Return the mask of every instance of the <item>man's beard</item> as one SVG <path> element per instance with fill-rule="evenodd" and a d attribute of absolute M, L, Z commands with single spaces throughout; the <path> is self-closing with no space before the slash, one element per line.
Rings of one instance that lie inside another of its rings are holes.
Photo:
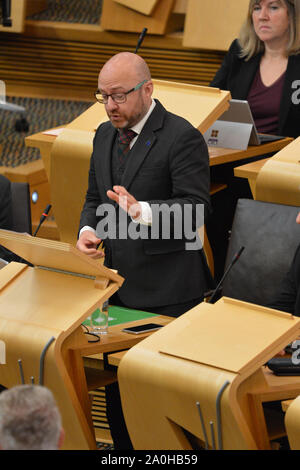
<path fill-rule="evenodd" d="M 146 104 L 143 104 L 143 105 L 140 111 L 130 116 L 127 116 L 125 112 L 125 114 L 120 113 L 115 113 L 117 117 L 117 121 L 115 123 L 113 119 L 114 113 L 112 113 L 108 114 L 108 117 L 114 127 L 118 129 L 123 128 L 130 128 L 137 124 L 146 114 L 149 108 L 146 108 Z M 119 123 L 118 120 L 118 116 L 121 118 Z"/>

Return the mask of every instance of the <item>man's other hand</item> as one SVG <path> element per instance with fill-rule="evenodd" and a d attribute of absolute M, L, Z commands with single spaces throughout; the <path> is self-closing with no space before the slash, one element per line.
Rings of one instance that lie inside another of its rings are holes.
<path fill-rule="evenodd" d="M 95 234 L 91 231 L 90 230 L 86 230 L 81 233 L 81 234 L 77 242 L 76 247 L 77 249 L 86 254 L 90 256 L 91 258 L 96 259 L 104 257 L 104 252 L 101 250 L 97 249 L 100 243 L 101 243 L 101 239 L 97 238 Z"/>

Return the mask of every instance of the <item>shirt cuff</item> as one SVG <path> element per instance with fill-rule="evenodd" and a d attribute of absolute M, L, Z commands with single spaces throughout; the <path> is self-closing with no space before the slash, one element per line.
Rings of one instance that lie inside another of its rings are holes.
<path fill-rule="evenodd" d="M 85 226 L 80 230 L 79 234 L 79 238 L 83 232 L 87 230 L 92 231 L 96 236 L 96 230 L 89 226 Z"/>
<path fill-rule="evenodd" d="M 139 202 L 141 209 L 141 214 L 139 218 L 135 218 L 135 219 L 131 217 L 131 220 L 135 223 L 139 223 L 143 225 L 149 225 L 149 227 L 152 223 L 152 211 L 149 203 L 144 201 L 139 201 Z"/>

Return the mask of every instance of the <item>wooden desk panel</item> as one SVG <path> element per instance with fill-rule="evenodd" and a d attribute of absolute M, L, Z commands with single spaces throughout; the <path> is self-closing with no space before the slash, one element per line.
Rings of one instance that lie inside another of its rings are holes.
<path fill-rule="evenodd" d="M 235 176 L 248 179 L 249 184 L 253 195 L 254 199 L 256 199 L 256 183 L 257 177 L 260 171 L 264 165 L 269 159 L 261 159 L 263 160 L 256 161 L 243 165 L 234 168 L 234 174 Z M 281 148 L 277 148 L 276 151 L 281 150 L 294 140 L 290 138 L 286 138 L 278 142 L 282 143 L 287 142 Z M 274 153 L 274 150 L 271 150 L 270 153 Z M 267 153 L 269 152 L 264 152 Z"/>
<path fill-rule="evenodd" d="M 228 0 L 225 2 L 217 0 L 189 0 L 187 8 L 183 44 L 186 47 L 192 47 L 202 49 L 227 51 L 233 39 L 238 36 L 241 25 L 246 17 L 249 3 L 248 0 Z"/>
<path fill-rule="evenodd" d="M 115 2 L 125 6 L 145 15 L 151 15 L 152 12 L 154 8 L 158 2 L 158 0 L 115 0 Z"/>
<path fill-rule="evenodd" d="M 211 422 L 217 423 L 215 408 L 222 389 L 221 410 L 222 420 L 221 424 L 222 442 L 217 445 L 219 449 L 235 450 L 240 449 L 270 449 L 270 439 L 274 434 L 262 412 L 263 403 L 279 399 L 290 398 L 299 394 L 300 388 L 300 377 L 277 377 L 267 371 L 263 365 L 289 342 L 299 335 L 299 320 L 292 319 L 283 313 L 241 302 L 223 298 L 213 305 L 202 303 L 177 319 L 126 353 L 120 363 L 118 374 L 123 411 L 132 441 L 136 449 L 188 449 L 189 441 L 185 441 L 182 434 L 175 434 L 173 423 L 196 436 L 202 441 L 205 433 L 196 420 L 195 401 L 200 403 L 206 430 Z M 207 338 L 211 339 L 216 348 L 207 348 Z M 143 432 L 140 422 L 147 422 L 147 432 Z M 250 336 L 251 328 L 256 332 L 268 332 Z M 290 332 L 284 336 L 283 322 Z M 218 319 L 218 328 L 212 318 L 215 314 Z M 224 330 L 219 323 L 220 317 L 226 326 Z M 212 447 L 212 439 L 208 434 L 208 445 Z M 248 313 L 244 317 L 245 309 L 249 308 Z M 167 417 L 172 421 L 170 428 Z M 231 335 L 233 341 L 227 341 Z M 215 352 L 222 350 L 222 355 Z M 255 341 L 249 341 L 249 336 Z"/>
<path fill-rule="evenodd" d="M 257 157 L 267 154 L 277 152 L 286 146 L 294 140 L 292 138 L 286 137 L 286 138 L 273 142 L 266 143 L 258 146 L 249 146 L 247 150 L 239 150 L 220 148 L 213 147 L 209 147 L 210 162 L 210 166 L 218 165 L 235 161 L 243 160 L 248 158 Z"/>
<path fill-rule="evenodd" d="M 270 371 L 267 367 L 263 367 L 263 372 L 266 382 L 266 386 L 254 391 L 250 391 L 249 396 L 250 405 L 252 408 L 253 413 L 252 418 L 255 429 L 259 447 L 261 449 L 268 449 L 270 445 L 270 440 L 282 437 L 286 435 L 283 418 L 279 419 L 277 417 L 276 421 L 272 420 L 272 415 L 270 415 L 264 410 L 263 405 L 265 403 L 290 399 L 289 403 L 300 394 L 300 376 L 277 376 Z"/>
<path fill-rule="evenodd" d="M 249 179 L 254 178 L 256 178 L 260 170 L 268 160 L 268 158 L 253 162 L 240 166 L 239 166 L 234 169 L 235 176 L 241 177 Z"/>
<path fill-rule="evenodd" d="M 153 5 L 153 9 L 151 12 L 151 16 L 143 14 L 114 1 L 110 0 L 103 0 L 102 13 L 100 26 L 103 30 L 107 30 L 138 33 L 146 26 L 148 30 L 148 34 L 156 34 L 163 35 L 169 32 L 178 30 L 184 25 L 184 15 L 177 15 L 172 18 L 172 12 L 174 4 L 174 0 L 161 0 Z"/>
<path fill-rule="evenodd" d="M 268 422 L 268 416 L 265 416 L 262 404 L 272 401 L 279 401 L 283 398 L 286 398 L 282 403 L 282 410 L 285 412 L 289 406 L 293 401 L 293 399 L 285 400 L 289 397 L 295 398 L 299 394 L 300 386 L 300 377 L 281 377 L 274 375 L 266 366 L 262 370 L 267 383 L 267 387 L 249 393 L 249 400 L 254 411 L 253 417 L 260 446 L 262 449 L 269 448 L 269 439 L 279 437 L 286 434 L 284 428 L 284 424 L 282 421 L 280 428 L 280 436 L 276 436 L 273 429 Z M 110 354 L 108 358 L 108 364 L 118 367 L 120 363 L 127 351 L 121 351 Z"/>
<path fill-rule="evenodd" d="M 258 174 L 260 170 L 268 160 L 268 158 L 260 160 L 237 167 L 234 168 L 234 174 L 235 176 L 248 179 L 249 184 L 254 200 L 256 197 L 256 179 Z"/>
<path fill-rule="evenodd" d="M 92 356 L 101 353 L 101 354 L 111 352 L 129 349 L 136 344 L 155 332 L 150 332 L 137 335 L 130 334 L 122 331 L 123 328 L 130 326 L 138 325 L 149 322 L 146 318 L 125 323 L 119 325 L 109 326 L 109 332 L 105 335 L 101 335 L 101 341 L 96 343 L 88 343 L 88 338 L 84 336 L 77 342 L 76 347 L 82 356 Z M 155 318 L 155 323 L 165 325 L 171 322 L 175 318 L 160 315 Z"/>

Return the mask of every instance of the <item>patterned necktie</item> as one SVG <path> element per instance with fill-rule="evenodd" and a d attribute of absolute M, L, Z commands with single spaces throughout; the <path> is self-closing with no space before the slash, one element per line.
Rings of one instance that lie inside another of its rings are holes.
<path fill-rule="evenodd" d="M 130 129 L 120 129 L 119 131 L 118 138 L 119 152 L 120 160 L 122 161 L 125 156 L 126 156 L 130 149 L 130 143 L 133 138 L 137 135 L 136 132 L 135 132 Z"/>

